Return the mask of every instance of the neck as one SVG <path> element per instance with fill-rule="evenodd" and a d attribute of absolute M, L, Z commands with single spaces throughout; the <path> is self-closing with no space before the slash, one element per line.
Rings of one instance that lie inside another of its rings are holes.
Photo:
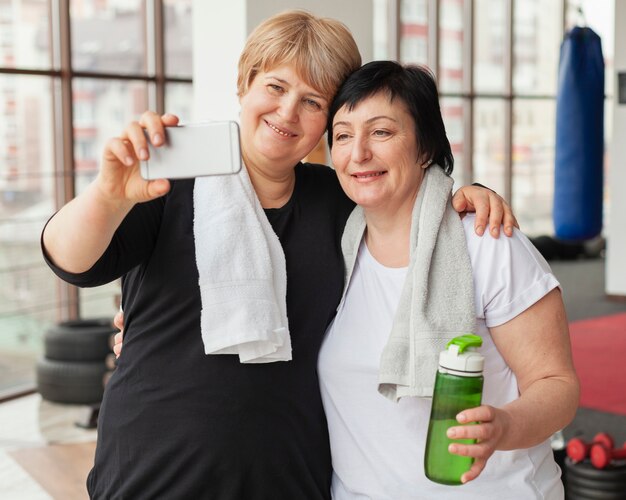
<path fill-rule="evenodd" d="M 371 210 L 365 210 L 365 216 L 367 227 L 365 239 L 369 251 L 379 263 L 387 267 L 408 267 L 410 258 L 410 237 L 413 203 L 409 207 L 405 207 L 392 215 Z"/>
<path fill-rule="evenodd" d="M 421 181 L 411 193 L 398 203 L 386 203 L 376 206 L 364 208 L 364 214 L 367 228 L 365 238 L 366 243 L 371 254 L 381 264 L 388 267 L 408 267 L 410 259 L 410 239 L 413 209 L 421 185 Z"/>
<path fill-rule="evenodd" d="M 264 168 L 248 160 L 244 153 L 243 157 L 244 163 L 251 181 L 252 185 L 261 204 L 264 209 L 273 208 L 279 208 L 285 205 L 292 196 L 295 184 L 295 174 L 294 165 L 284 168 Z"/>

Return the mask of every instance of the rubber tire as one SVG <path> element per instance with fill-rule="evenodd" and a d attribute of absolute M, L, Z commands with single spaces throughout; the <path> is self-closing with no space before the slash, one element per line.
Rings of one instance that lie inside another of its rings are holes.
<path fill-rule="evenodd" d="M 47 330 L 44 336 L 44 354 L 47 359 L 62 361 L 103 361 L 111 351 L 110 337 L 118 331 L 112 325 L 110 317 L 102 319 L 80 320 L 63 322 Z"/>
<path fill-rule="evenodd" d="M 626 466 L 609 467 L 604 469 L 597 469 L 591 465 L 590 461 L 586 461 L 574 464 L 568 456 L 565 460 L 566 477 L 569 478 L 571 475 L 592 480 L 618 482 L 626 481 Z"/>
<path fill-rule="evenodd" d="M 106 369 L 104 362 L 71 362 L 51 360 L 44 358 L 37 360 L 36 369 L 37 388 L 43 399 L 53 402 L 71 404 L 93 404 L 101 401 L 104 389 L 103 379 Z"/>
<path fill-rule="evenodd" d="M 605 492 L 623 493 L 626 498 L 626 481 L 616 481 L 595 479 L 591 479 L 574 475 L 568 475 L 566 482 L 567 486 L 574 490 L 580 487 L 587 489 L 596 489 Z"/>
<path fill-rule="evenodd" d="M 616 492 L 611 492 L 589 488 L 577 487 L 571 488 L 566 486 L 565 493 L 565 497 L 569 500 L 624 500 L 624 491 Z"/>

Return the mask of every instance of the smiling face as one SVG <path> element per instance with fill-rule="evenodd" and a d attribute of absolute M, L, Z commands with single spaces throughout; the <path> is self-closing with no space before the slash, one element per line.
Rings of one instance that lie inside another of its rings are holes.
<path fill-rule="evenodd" d="M 242 153 L 247 167 L 272 172 L 280 172 L 292 169 L 295 164 L 309 154 L 318 143 L 326 127 L 328 102 L 321 93 L 304 82 L 298 75 L 293 67 L 284 65 L 269 71 L 257 74 L 244 95 L 240 97 L 241 110 L 240 117 Z"/>
<path fill-rule="evenodd" d="M 350 111 L 345 105 L 336 113 L 333 120 L 331 156 L 342 187 L 348 196 L 367 211 L 381 211 L 393 214 L 399 211 L 411 211 L 425 171 L 421 168 L 415 130 L 415 123 L 403 101 L 397 98 L 392 102 L 386 93 L 378 93 L 361 101 Z"/>

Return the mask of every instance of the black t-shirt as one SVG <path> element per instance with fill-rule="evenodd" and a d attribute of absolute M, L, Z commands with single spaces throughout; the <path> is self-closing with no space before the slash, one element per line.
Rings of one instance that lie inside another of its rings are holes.
<path fill-rule="evenodd" d="M 57 275 L 78 286 L 97 286 L 123 275 L 123 308 L 125 312 L 124 351 L 105 391 L 100 413 L 95 465 L 87 481 L 91 498 L 141 499 L 146 498 L 243 500 L 280 499 L 330 499 L 331 464 L 327 428 L 318 385 L 316 366 L 318 353 L 325 329 L 334 315 L 343 288 L 343 263 L 340 247 L 341 234 L 353 204 L 345 197 L 332 170 L 318 165 L 301 164 L 296 167 L 296 182 L 292 198 L 283 208 L 266 210 L 269 221 L 280 239 L 287 261 L 287 308 L 294 360 L 262 364 L 241 364 L 236 355 L 205 355 L 200 332 L 200 299 L 193 233 L 193 180 L 173 182 L 171 192 L 163 198 L 136 206 L 123 222 L 102 258 L 87 273 L 69 274 L 50 264 Z"/>

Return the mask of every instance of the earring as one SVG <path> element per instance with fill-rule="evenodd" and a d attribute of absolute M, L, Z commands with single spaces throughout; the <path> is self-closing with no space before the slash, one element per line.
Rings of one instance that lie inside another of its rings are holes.
<path fill-rule="evenodd" d="M 421 165 L 421 168 L 424 169 L 428 168 L 432 163 L 433 161 L 434 160 L 430 159 L 429 160 Z"/>

